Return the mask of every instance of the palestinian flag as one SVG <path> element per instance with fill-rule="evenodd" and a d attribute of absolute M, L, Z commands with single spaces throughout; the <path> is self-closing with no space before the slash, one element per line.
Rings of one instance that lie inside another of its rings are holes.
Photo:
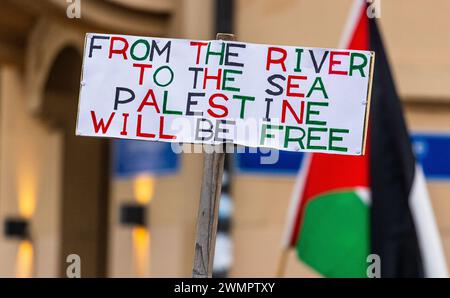
<path fill-rule="evenodd" d="M 367 5 L 365 0 L 356 0 L 350 18 L 342 47 L 360 50 L 371 50 L 376 52 L 369 132 L 365 156 L 354 156 L 323 154 L 312 154 L 308 155 L 299 176 L 291 205 L 285 242 L 286 247 L 295 248 L 299 259 L 324 276 L 329 277 L 367 277 L 368 255 L 377 254 L 380 258 L 380 272 L 382 277 L 447 277 L 447 271 L 439 235 L 427 193 L 424 178 L 420 168 L 416 164 L 404 119 L 400 102 L 397 95 L 375 19 L 367 19 Z"/>

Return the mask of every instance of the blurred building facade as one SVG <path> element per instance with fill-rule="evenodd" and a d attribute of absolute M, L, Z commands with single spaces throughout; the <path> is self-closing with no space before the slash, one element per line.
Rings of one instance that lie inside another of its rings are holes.
<path fill-rule="evenodd" d="M 24 218 L 29 221 L 31 240 L 15 240 L 0 234 L 0 276 L 65 276 L 67 266 L 66 257 L 74 253 L 81 257 L 81 276 L 142 276 L 187 275 L 191 268 L 196 211 L 199 189 L 190 185 L 199 185 L 201 177 L 201 156 L 192 154 L 183 157 L 181 169 L 175 176 L 147 181 L 155 187 L 155 197 L 162 198 L 152 201 L 154 211 L 150 219 L 154 227 L 151 236 L 144 230 L 134 230 L 119 226 L 117 216 L 120 203 L 134 198 L 133 180 L 114 181 L 111 174 L 111 141 L 75 137 L 74 133 L 84 38 L 86 32 L 116 33 L 149 36 L 209 39 L 212 34 L 212 1 L 198 1 L 132 0 L 116 1 L 76 1 L 54 0 L 36 1 L 6 0 L 0 2 L 0 58 L 1 64 L 0 87 L 0 220 L 2 224 L 9 218 Z M 77 2 L 81 4 L 79 14 L 80 18 L 76 18 Z M 150 251 L 150 241 L 155 248 Z"/>
<path fill-rule="evenodd" d="M 46 277 L 65 276 L 68 264 L 66 257 L 74 253 L 81 257 L 81 276 L 190 276 L 193 254 L 195 224 L 202 172 L 202 154 L 182 154 L 178 171 L 170 175 L 120 179 L 112 176 L 111 141 L 76 137 L 74 131 L 84 37 L 85 32 L 95 32 L 196 39 L 214 39 L 215 0 L 81 0 L 80 18 L 68 18 L 68 8 L 77 1 L 54 0 L 31 1 L 21 0 L 2 0 L 0 7 L 0 225 L 8 218 L 24 218 L 29 222 L 30 240 L 11 239 L 0 233 L 0 277 L 27 276 Z M 437 0 L 431 4 L 417 0 L 381 1 L 381 25 L 399 91 L 403 101 L 410 130 L 450 133 L 450 39 L 445 37 L 450 27 L 446 14 L 450 7 L 449 1 Z M 284 224 L 295 175 L 236 174 L 231 177 L 230 190 L 234 203 L 232 231 L 233 247 L 232 276 L 275 276 Z M 234 27 L 238 40 L 257 43 L 327 47 L 337 47 L 352 1 L 302 0 L 234 0 Z M 446 218 L 450 208 L 450 180 L 432 180 L 428 185 L 448 260 L 450 260 L 450 221 Z M 146 209 L 149 221 L 147 227 L 135 229 L 119 225 L 118 211 L 122 203 L 137 200 L 141 191 L 147 194 L 144 203 L 152 206 Z M 292 252 L 287 272 L 288 276 L 315 276 L 314 272 L 297 263 Z"/>

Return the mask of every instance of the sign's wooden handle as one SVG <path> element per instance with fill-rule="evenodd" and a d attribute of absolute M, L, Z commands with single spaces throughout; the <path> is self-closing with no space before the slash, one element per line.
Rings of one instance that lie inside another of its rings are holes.
<path fill-rule="evenodd" d="M 220 201 L 222 177 L 225 157 L 224 149 L 225 145 L 216 145 L 216 148 L 221 150 L 215 150 L 211 153 L 204 152 L 204 163 L 202 183 L 198 211 L 193 270 L 192 276 L 195 278 L 208 278 L 212 277 L 213 264 L 217 229 L 219 203 Z M 226 40 L 235 40 L 234 34 L 218 33 L 215 39 Z"/>

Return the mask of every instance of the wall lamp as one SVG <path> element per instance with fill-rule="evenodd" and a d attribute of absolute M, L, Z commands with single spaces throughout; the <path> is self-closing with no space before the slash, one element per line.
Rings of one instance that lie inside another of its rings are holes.
<path fill-rule="evenodd" d="M 145 206 L 141 204 L 135 203 L 125 203 L 120 206 L 119 219 L 119 220 L 122 225 L 137 226 L 145 226 L 146 224 L 147 219 L 146 215 L 147 211 Z"/>
<path fill-rule="evenodd" d="M 29 222 L 25 219 L 18 217 L 9 217 L 5 219 L 4 224 L 4 233 L 5 237 L 12 238 L 24 239 L 29 238 Z"/>

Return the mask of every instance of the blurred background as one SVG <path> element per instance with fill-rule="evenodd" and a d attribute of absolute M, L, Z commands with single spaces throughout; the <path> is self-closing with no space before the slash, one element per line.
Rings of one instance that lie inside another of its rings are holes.
<path fill-rule="evenodd" d="M 162 144 L 74 137 L 84 38 L 86 32 L 114 33 L 173 38 L 214 39 L 216 32 L 234 32 L 239 41 L 272 44 L 337 48 L 351 6 L 352 0 L 103 0 L 0 0 L 0 224 L 4 227 L 0 234 L 0 277 L 64 277 L 73 253 L 81 258 L 81 277 L 190 277 L 192 268 L 196 218 L 201 182 L 203 157 L 201 153 L 173 154 L 170 145 Z M 381 0 L 381 16 L 379 22 L 418 159 L 422 164 L 447 259 L 450 260 L 450 79 L 449 0 Z M 245 153 L 227 156 L 220 210 L 219 229 L 216 248 L 215 276 L 256 277 L 275 277 L 288 207 L 297 172 L 302 165 L 302 154 L 282 153 L 276 165 L 262 166 L 258 159 L 268 154 L 264 153 L 250 155 Z M 318 274 L 297 261 L 293 251 L 288 257 L 286 276 L 310 277 Z"/>

